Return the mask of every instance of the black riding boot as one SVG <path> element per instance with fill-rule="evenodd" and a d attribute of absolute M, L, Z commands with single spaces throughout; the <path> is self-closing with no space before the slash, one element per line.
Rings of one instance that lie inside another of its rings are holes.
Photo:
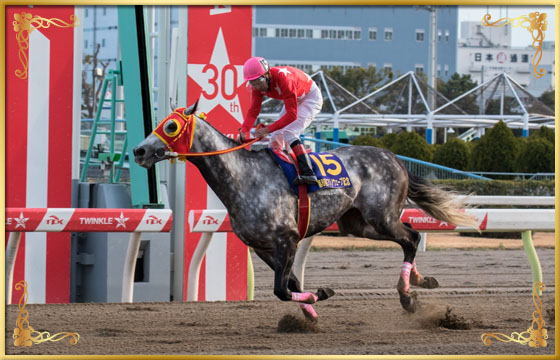
<path fill-rule="evenodd" d="M 294 184 L 307 184 L 316 185 L 318 182 L 316 177 L 312 169 L 312 164 L 303 144 L 302 145 L 298 139 L 290 145 L 293 151 L 296 156 L 301 173 L 294 181 Z"/>

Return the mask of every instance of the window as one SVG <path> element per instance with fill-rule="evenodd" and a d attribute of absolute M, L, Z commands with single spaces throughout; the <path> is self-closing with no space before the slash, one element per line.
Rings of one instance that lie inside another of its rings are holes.
<path fill-rule="evenodd" d="M 438 41 L 441 41 L 442 39 L 442 32 L 439 28 L 438 30 Z"/>
<path fill-rule="evenodd" d="M 305 35 L 305 30 L 303 29 L 298 29 L 297 32 L 297 37 L 299 38 L 303 38 Z"/>
<path fill-rule="evenodd" d="M 369 31 L 369 40 L 374 41 L 377 39 L 377 29 L 375 28 L 369 28 L 368 33 Z"/>
<path fill-rule="evenodd" d="M 481 53 L 475 53 L 475 61 L 480 62 L 481 60 Z"/>
<path fill-rule="evenodd" d="M 307 29 L 306 32 L 306 37 L 309 38 L 313 38 L 313 30 L 311 29 Z"/>
<path fill-rule="evenodd" d="M 86 8 L 85 11 L 85 17 L 88 17 L 88 10 L 90 9 Z"/>
<path fill-rule="evenodd" d="M 445 39 L 447 43 L 449 40 L 449 38 L 450 34 L 448 30 L 445 30 Z"/>
<path fill-rule="evenodd" d="M 106 7 L 103 7 L 103 16 L 106 16 L 106 11 L 107 11 Z"/>
<path fill-rule="evenodd" d="M 510 56 L 510 60 L 512 63 L 516 63 L 518 59 L 517 58 L 517 54 L 511 54 Z"/>
<path fill-rule="evenodd" d="M 86 39 L 84 43 L 84 48 L 86 48 L 87 50 L 88 46 L 88 40 Z"/>
<path fill-rule="evenodd" d="M 529 55 L 527 54 L 522 54 L 521 57 L 521 62 L 524 63 L 528 63 L 529 57 Z"/>
<path fill-rule="evenodd" d="M 446 63 L 446 65 L 444 65 L 444 70 L 446 78 L 448 75 L 449 77 L 449 67 Z"/>
<path fill-rule="evenodd" d="M 385 28 L 384 31 L 384 40 L 387 41 L 392 41 L 393 37 L 393 29 L 391 28 Z"/>
<path fill-rule="evenodd" d="M 322 30 L 321 33 L 321 38 L 328 38 L 328 30 Z"/>
<path fill-rule="evenodd" d="M 421 42 L 425 41 L 424 40 L 424 37 L 425 33 L 423 29 L 417 29 L 416 32 L 416 41 Z"/>
<path fill-rule="evenodd" d="M 289 37 L 293 38 L 296 37 L 297 32 L 296 29 L 289 29 Z"/>
<path fill-rule="evenodd" d="M 262 37 L 267 37 L 267 28 L 260 28 L 259 31 L 259 36 Z"/>
<path fill-rule="evenodd" d="M 253 37 L 257 37 L 258 35 L 258 31 L 259 29 L 257 28 L 253 28 L 252 34 L 253 32 Z"/>
<path fill-rule="evenodd" d="M 106 40 L 104 39 L 102 39 L 102 47 L 105 47 L 106 45 Z"/>
<path fill-rule="evenodd" d="M 416 64 L 415 67 L 415 72 L 419 74 L 424 72 L 424 65 L 422 64 Z"/>
<path fill-rule="evenodd" d="M 361 30 L 355 30 L 354 33 L 354 39 L 356 40 L 360 40 L 361 38 Z"/>
<path fill-rule="evenodd" d="M 441 77 L 441 65 L 438 64 L 437 67 L 437 76 L 440 77 Z"/>
<path fill-rule="evenodd" d="M 288 29 L 284 28 L 282 28 L 280 32 L 280 37 L 287 37 L 288 35 Z"/>

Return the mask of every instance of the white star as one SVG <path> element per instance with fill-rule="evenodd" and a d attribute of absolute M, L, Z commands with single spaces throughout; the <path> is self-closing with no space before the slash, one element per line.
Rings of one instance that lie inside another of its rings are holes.
<path fill-rule="evenodd" d="M 439 227 L 449 226 L 448 222 L 442 221 L 441 221 L 439 225 Z"/>
<path fill-rule="evenodd" d="M 287 68 L 281 68 L 278 72 L 283 74 L 285 74 L 283 75 L 287 77 L 288 74 L 292 74 L 291 73 Z"/>
<path fill-rule="evenodd" d="M 188 64 L 188 76 L 198 84 L 202 89 L 200 100 L 198 106 L 200 110 L 208 113 L 217 106 L 220 105 L 236 119 L 240 123 L 244 122 L 237 90 L 244 82 L 242 65 L 232 65 L 230 62 L 224 38 L 221 27 L 220 27 L 209 64 Z"/>
<path fill-rule="evenodd" d="M 23 215 L 20 211 L 20 215 L 19 218 L 14 218 L 17 224 L 15 228 L 17 229 L 17 228 L 21 226 L 21 227 L 25 229 L 25 223 L 30 219 L 28 218 L 23 217 Z"/>
<path fill-rule="evenodd" d="M 115 219 L 117 222 L 118 223 L 116 227 L 117 228 L 121 227 L 126 228 L 126 221 L 130 220 L 129 219 L 124 217 L 122 212 L 121 211 L 120 217 Z"/>

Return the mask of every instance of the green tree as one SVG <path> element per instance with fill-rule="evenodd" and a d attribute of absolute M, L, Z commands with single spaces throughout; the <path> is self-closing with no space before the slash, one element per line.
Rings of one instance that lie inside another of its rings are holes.
<path fill-rule="evenodd" d="M 520 142 L 513 134 L 512 130 L 502 121 L 500 121 L 482 137 L 479 141 L 475 142 L 472 152 L 470 165 L 470 169 L 474 171 L 495 172 L 512 172 L 516 171 L 516 160 L 520 150 Z"/>
<path fill-rule="evenodd" d="M 352 145 L 373 146 L 378 147 L 382 147 L 381 141 L 373 136 L 369 134 L 364 134 L 366 135 L 361 135 L 355 138 L 351 143 Z"/>
<path fill-rule="evenodd" d="M 554 130 L 544 126 L 540 126 L 542 127 L 537 130 L 532 132 L 530 136 L 528 137 L 533 138 L 543 138 L 547 140 L 552 144 L 556 143 L 555 142 L 555 135 Z"/>
<path fill-rule="evenodd" d="M 549 90 L 551 91 L 546 91 L 542 93 L 540 97 L 538 99 L 547 106 L 551 109 L 554 110 L 555 104 L 555 91 L 553 90 Z"/>
<path fill-rule="evenodd" d="M 391 150 L 393 146 L 397 140 L 397 134 L 393 133 L 387 133 L 380 139 L 381 141 L 381 147 Z"/>
<path fill-rule="evenodd" d="M 339 67 L 336 66 L 331 69 L 322 69 L 326 75 L 330 77 L 356 96 L 360 98 L 376 90 L 381 82 L 382 83 L 385 79 L 392 80 L 393 75 L 382 70 L 378 71 L 375 66 L 370 65 L 366 68 L 361 67 L 355 68 L 350 68 L 344 71 Z"/>
<path fill-rule="evenodd" d="M 465 170 L 467 169 L 471 153 L 469 145 L 463 141 L 456 138 L 452 138 L 447 143 L 437 146 L 437 147 L 434 153 L 433 162 L 445 166 L 461 170 Z"/>
<path fill-rule="evenodd" d="M 396 140 L 391 147 L 390 150 L 396 154 L 421 160 L 427 161 L 431 161 L 433 156 L 433 152 L 432 147 L 428 144 L 426 140 L 417 133 L 413 132 L 402 131 L 397 135 Z"/>
<path fill-rule="evenodd" d="M 554 172 L 554 144 L 543 137 L 531 137 L 527 140 L 523 141 L 517 163 L 517 168 L 519 172 L 535 173 L 540 172 Z"/>
<path fill-rule="evenodd" d="M 438 81 L 438 91 L 448 99 L 452 100 L 461 95 L 476 87 L 477 83 L 473 81 L 470 75 L 459 75 L 458 73 L 454 73 L 447 82 Z M 455 104 L 470 114 L 479 114 L 479 107 L 476 101 L 476 95 L 473 93 L 457 101 Z"/>

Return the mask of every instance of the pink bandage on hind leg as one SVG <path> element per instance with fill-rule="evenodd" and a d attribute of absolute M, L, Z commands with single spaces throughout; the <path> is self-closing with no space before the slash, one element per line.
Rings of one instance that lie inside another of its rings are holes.
<path fill-rule="evenodd" d="M 299 303 L 300 308 L 313 319 L 317 319 L 318 317 L 318 315 L 314 309 L 312 305 L 303 303 Z"/>
<path fill-rule="evenodd" d="M 310 292 L 300 293 L 296 292 L 292 292 L 292 301 L 303 302 L 301 303 L 311 304 L 315 303 L 318 299 L 318 297 L 314 294 Z"/>
<path fill-rule="evenodd" d="M 404 290 L 406 294 L 409 291 L 410 287 L 410 274 L 412 267 L 413 269 L 413 264 L 410 263 L 405 261 L 402 266 L 401 269 L 401 278 L 403 279 L 404 285 Z"/>

